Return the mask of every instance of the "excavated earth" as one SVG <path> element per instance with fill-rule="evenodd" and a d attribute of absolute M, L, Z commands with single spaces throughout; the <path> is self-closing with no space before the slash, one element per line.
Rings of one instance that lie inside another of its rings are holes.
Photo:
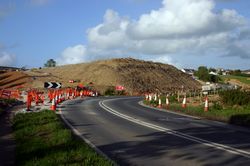
<path fill-rule="evenodd" d="M 18 77 L 13 78 L 10 76 L 1 74 L 0 77 L 5 79 L 0 81 L 0 87 L 12 87 L 16 84 L 17 85 L 29 86 L 33 88 L 43 88 L 45 81 L 62 82 L 63 87 L 74 86 L 81 84 L 85 86 L 90 85 L 94 86 L 95 89 L 102 93 L 108 88 L 119 85 L 124 86 L 127 93 L 130 94 L 140 94 L 146 92 L 151 92 L 166 93 L 170 91 L 185 90 L 196 90 L 201 88 L 200 83 L 195 80 L 189 75 L 184 73 L 173 66 L 161 63 L 157 63 L 149 61 L 138 60 L 130 58 L 124 58 L 120 59 L 116 59 L 96 61 L 95 62 L 60 66 L 51 68 L 33 69 L 23 72 L 19 72 Z M 69 83 L 69 80 L 74 80 L 76 83 Z"/>

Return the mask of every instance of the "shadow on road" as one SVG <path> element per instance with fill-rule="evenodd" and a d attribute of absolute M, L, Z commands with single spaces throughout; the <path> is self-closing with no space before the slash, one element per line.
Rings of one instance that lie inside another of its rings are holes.
<path fill-rule="evenodd" d="M 188 140 L 169 134 L 161 132 L 150 133 L 152 134 L 142 135 L 135 136 L 143 141 L 139 141 L 117 142 L 117 143 L 100 146 L 98 148 L 109 155 L 113 159 L 120 165 L 130 165 L 128 160 L 135 160 L 139 159 L 139 163 L 142 161 L 150 164 L 151 160 L 159 160 L 165 163 L 161 165 L 170 165 L 174 163 L 177 165 L 204 165 L 208 166 L 213 165 L 250 165 L 250 159 L 242 156 L 236 155 L 231 154 L 225 151 L 216 149 L 212 147 L 203 146 L 199 143 Z M 191 129 L 184 131 L 180 130 L 179 132 L 192 133 L 197 133 L 206 136 L 213 134 L 212 130 L 204 129 L 204 132 L 200 133 L 201 129 Z M 234 141 L 227 138 L 227 135 L 224 137 L 228 139 L 224 143 L 231 144 L 237 144 L 237 141 Z M 250 147 L 249 140 L 244 140 L 239 142 L 243 144 L 248 148 Z M 235 132 L 230 134 L 236 134 Z M 221 143 L 223 140 L 221 137 Z"/>

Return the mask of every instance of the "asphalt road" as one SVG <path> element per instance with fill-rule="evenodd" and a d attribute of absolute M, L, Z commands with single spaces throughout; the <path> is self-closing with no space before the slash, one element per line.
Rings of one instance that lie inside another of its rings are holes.
<path fill-rule="evenodd" d="M 74 131 L 89 141 L 98 149 L 120 165 L 186 165 L 233 165 L 250 166 L 250 130 L 211 121 L 180 115 L 145 107 L 137 103 L 143 98 L 135 97 L 109 98 L 105 97 L 100 98 L 89 98 L 72 100 L 64 102 L 60 107 L 62 116 Z"/>

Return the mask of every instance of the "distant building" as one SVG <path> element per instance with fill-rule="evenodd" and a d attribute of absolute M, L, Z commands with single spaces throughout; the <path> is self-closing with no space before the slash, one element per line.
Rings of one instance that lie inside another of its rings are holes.
<path fill-rule="evenodd" d="M 241 71 L 243 72 L 241 73 L 248 74 L 250 75 L 250 69 L 248 70 Z"/>
<path fill-rule="evenodd" d="M 4 66 L 0 66 L 0 70 L 5 71 L 17 71 L 24 70 L 22 68 L 10 67 Z"/>
<path fill-rule="evenodd" d="M 212 71 L 210 72 L 209 73 L 209 74 L 214 75 L 218 75 L 218 73 Z"/>
<path fill-rule="evenodd" d="M 222 68 L 218 68 L 216 71 L 217 75 L 229 75 L 230 71 L 231 70 L 226 70 Z"/>
<path fill-rule="evenodd" d="M 193 76 L 195 71 L 194 69 L 181 69 L 181 71 L 185 73 Z"/>

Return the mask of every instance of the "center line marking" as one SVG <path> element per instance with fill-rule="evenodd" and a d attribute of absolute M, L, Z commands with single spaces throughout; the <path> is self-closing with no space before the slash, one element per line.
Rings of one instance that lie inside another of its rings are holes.
<path fill-rule="evenodd" d="M 137 119 L 127 115 L 121 113 L 111 108 L 104 104 L 105 101 L 118 100 L 120 99 L 111 99 L 109 100 L 104 100 L 99 102 L 99 104 L 102 108 L 108 112 L 121 118 L 125 119 L 129 121 L 140 125 L 146 127 L 170 134 L 179 137 L 195 142 L 202 144 L 206 146 L 213 147 L 213 148 L 223 150 L 230 153 L 235 154 L 246 157 L 246 158 L 250 158 L 250 152 L 239 149 L 234 148 L 226 145 L 221 144 L 206 140 L 196 137 L 189 135 L 167 128 L 163 127 Z"/>

